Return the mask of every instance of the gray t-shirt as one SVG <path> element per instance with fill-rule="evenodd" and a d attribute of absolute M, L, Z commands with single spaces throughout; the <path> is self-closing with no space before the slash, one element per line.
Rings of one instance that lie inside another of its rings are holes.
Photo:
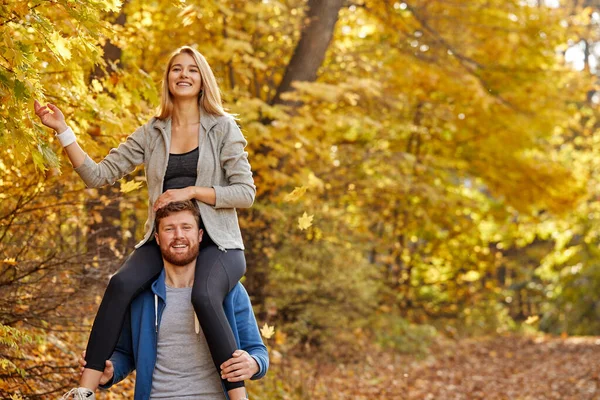
<path fill-rule="evenodd" d="M 201 328 L 199 334 L 195 333 L 195 319 L 193 307 L 191 303 L 191 294 L 192 288 L 171 288 L 167 286 L 166 291 L 166 306 L 163 312 L 158 334 L 157 355 L 156 365 L 152 377 L 152 384 L 151 399 L 221 400 L 225 399 L 220 379 L 211 357 L 209 349 Z"/>

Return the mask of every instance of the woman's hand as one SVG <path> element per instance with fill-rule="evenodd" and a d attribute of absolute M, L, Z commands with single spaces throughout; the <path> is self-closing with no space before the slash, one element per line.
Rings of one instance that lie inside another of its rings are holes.
<path fill-rule="evenodd" d="M 170 189 L 161 194 L 154 204 L 153 208 L 155 212 L 159 209 L 163 207 L 172 202 L 183 201 L 194 199 L 194 187 L 190 186 L 185 188 L 179 189 Z"/>
<path fill-rule="evenodd" d="M 99 382 L 100 385 L 104 385 L 112 379 L 114 374 L 114 368 L 113 364 L 110 360 L 106 360 L 105 368 Z M 86 363 L 85 356 L 86 352 L 84 350 L 79 360 L 80 368 L 80 373 L 82 374 L 85 368 Z"/>
<path fill-rule="evenodd" d="M 39 117 L 41 122 L 46 126 L 54 130 L 58 133 L 64 132 L 67 128 L 64 116 L 60 109 L 54 105 L 50 103 L 47 104 L 47 106 L 42 106 L 36 99 L 34 102 L 34 107 L 36 115 Z"/>
<path fill-rule="evenodd" d="M 254 375 L 259 372 L 259 367 L 257 361 L 245 351 L 241 350 L 237 350 L 233 353 L 233 357 L 228 360 L 221 365 L 221 378 L 226 379 L 231 382 L 236 382 L 250 379 Z"/>

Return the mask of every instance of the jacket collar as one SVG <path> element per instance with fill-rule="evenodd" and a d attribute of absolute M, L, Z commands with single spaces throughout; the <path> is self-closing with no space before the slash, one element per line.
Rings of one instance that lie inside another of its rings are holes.
<path fill-rule="evenodd" d="M 216 116 L 205 111 L 202 106 L 199 106 L 200 118 L 200 122 L 206 133 L 213 127 L 217 124 L 217 116 Z M 170 135 L 171 116 L 163 120 L 155 118 L 153 125 L 158 128 L 162 130 L 168 131 Z"/>
<path fill-rule="evenodd" d="M 201 124 L 205 130 L 205 132 L 207 132 L 213 127 L 217 124 L 217 120 L 216 116 L 207 112 L 200 105 L 199 109 L 200 113 L 200 120 Z"/>

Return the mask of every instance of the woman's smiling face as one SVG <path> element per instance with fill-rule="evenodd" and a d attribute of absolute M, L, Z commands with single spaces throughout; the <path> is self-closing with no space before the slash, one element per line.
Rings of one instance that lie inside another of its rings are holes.
<path fill-rule="evenodd" d="M 199 68 L 194 59 L 190 54 L 184 52 L 176 56 L 173 60 L 168 74 L 169 86 L 169 91 L 174 98 L 174 99 L 197 98 L 202 87 L 202 81 Z"/>

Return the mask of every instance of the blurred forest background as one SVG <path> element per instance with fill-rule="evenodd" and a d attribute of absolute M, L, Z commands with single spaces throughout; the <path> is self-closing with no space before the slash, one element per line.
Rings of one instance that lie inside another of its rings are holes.
<path fill-rule="evenodd" d="M 205 55 L 217 75 L 228 110 L 239 115 L 258 189 L 254 207 L 239 211 L 249 267 L 243 282 L 251 295 L 259 323 L 275 327 L 275 334 L 266 340 L 273 364 L 267 379 L 248 385 L 253 399 L 335 399 L 335 388 L 370 387 L 374 394 L 353 390 L 354 398 L 402 398 L 406 384 L 382 378 L 384 369 L 401 381 L 409 369 L 403 357 L 427 356 L 440 341 L 539 332 L 561 336 L 600 335 L 600 162 L 599 106 L 600 2 L 596 0 L 213 0 L 4 0 L 0 8 L 0 398 L 54 399 L 76 382 L 75 366 L 108 279 L 140 238 L 147 209 L 143 170 L 109 188 L 85 189 L 50 131 L 40 125 L 33 111 L 33 99 L 57 104 L 64 112 L 80 143 L 97 161 L 153 115 L 159 99 L 159 83 L 169 52 L 182 45 L 192 45 Z M 101 398 L 124 398 L 133 386 L 126 382 Z M 369 366 L 380 372 L 360 384 L 355 378 Z"/>

